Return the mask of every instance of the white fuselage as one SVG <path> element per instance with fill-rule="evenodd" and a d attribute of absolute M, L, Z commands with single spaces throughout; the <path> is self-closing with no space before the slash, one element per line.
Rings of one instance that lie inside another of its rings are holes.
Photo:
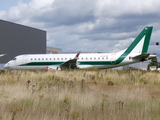
<path fill-rule="evenodd" d="M 61 64 L 75 57 L 75 54 L 29 54 L 27 55 L 20 55 L 11 60 L 3 66 L 5 67 L 3 68 L 10 69 L 30 69 L 28 70 L 34 69 L 32 70 L 41 69 L 46 69 L 46 67 L 52 67 L 53 69 L 57 69 L 60 65 Z M 112 68 L 129 64 L 134 63 L 139 61 L 132 60 L 130 56 L 125 57 L 122 62 L 118 63 L 115 62 L 117 62 L 116 60 L 120 57 L 121 53 L 121 52 L 119 53 L 81 53 L 78 59 L 77 60 L 77 64 L 78 68 L 94 68 L 103 69 Z"/>

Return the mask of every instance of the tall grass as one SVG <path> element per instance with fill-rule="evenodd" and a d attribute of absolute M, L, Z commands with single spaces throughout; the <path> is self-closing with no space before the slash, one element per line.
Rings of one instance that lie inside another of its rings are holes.
<path fill-rule="evenodd" d="M 94 70 L 65 70 L 63 71 L 8 71 L 0 72 L 0 120 L 67 120 L 136 120 L 159 120 L 160 116 L 160 76 L 159 72 L 142 71 L 136 70 L 108 70 L 104 71 Z"/>

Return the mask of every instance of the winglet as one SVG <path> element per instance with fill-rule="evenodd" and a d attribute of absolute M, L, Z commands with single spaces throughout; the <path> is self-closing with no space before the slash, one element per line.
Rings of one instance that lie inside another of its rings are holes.
<path fill-rule="evenodd" d="M 74 59 L 78 59 L 79 56 L 81 52 L 80 50 L 76 55 Z"/>

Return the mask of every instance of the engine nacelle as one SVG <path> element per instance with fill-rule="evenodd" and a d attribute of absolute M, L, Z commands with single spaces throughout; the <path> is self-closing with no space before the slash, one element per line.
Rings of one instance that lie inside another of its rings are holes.
<path fill-rule="evenodd" d="M 48 66 L 47 65 L 46 70 L 60 70 L 62 69 L 58 66 Z"/>

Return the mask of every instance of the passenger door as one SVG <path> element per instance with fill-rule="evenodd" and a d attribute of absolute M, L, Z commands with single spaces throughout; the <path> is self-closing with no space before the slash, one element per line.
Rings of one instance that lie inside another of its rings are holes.
<path fill-rule="evenodd" d="M 28 55 L 23 55 L 22 61 L 23 65 L 25 63 L 27 63 L 27 61 Z"/>

